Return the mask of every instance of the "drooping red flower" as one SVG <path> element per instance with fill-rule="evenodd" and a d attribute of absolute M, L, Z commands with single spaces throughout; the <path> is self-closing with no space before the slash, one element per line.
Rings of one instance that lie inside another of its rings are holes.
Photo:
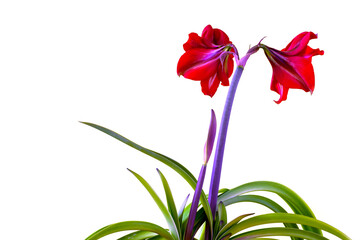
<path fill-rule="evenodd" d="M 234 47 L 226 34 L 222 30 L 214 28 L 214 30 L 210 24 L 204 28 L 201 36 L 195 33 L 190 33 L 188 41 L 183 46 L 185 53 L 180 58 L 177 67 L 177 73 L 180 77 L 182 75 L 186 78 L 193 80 L 200 81 L 203 93 L 212 97 L 215 93 L 220 83 L 224 86 L 229 86 L 229 78 L 233 72 L 234 64 L 233 59 Z"/>
<path fill-rule="evenodd" d="M 271 90 L 277 92 L 280 96 L 279 100 L 274 102 L 279 103 L 287 99 L 288 90 L 291 88 L 296 89 L 301 89 L 307 92 L 314 92 L 315 82 L 314 70 L 312 64 L 312 57 L 316 55 L 323 55 L 324 51 L 317 49 L 313 49 L 307 45 L 311 39 L 316 39 L 317 35 L 312 32 L 303 32 L 296 36 L 285 48 L 280 51 L 261 44 L 260 47 L 264 49 L 265 54 L 273 68 L 273 73 L 271 83 Z"/>

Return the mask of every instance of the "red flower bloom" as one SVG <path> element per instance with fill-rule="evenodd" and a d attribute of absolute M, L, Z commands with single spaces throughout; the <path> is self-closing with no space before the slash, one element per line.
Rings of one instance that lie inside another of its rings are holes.
<path fill-rule="evenodd" d="M 180 58 L 177 67 L 177 74 L 189 79 L 201 81 L 202 92 L 206 95 L 213 96 L 215 93 L 220 83 L 225 86 L 229 86 L 229 78 L 232 74 L 234 65 L 233 60 L 234 47 L 226 34 L 221 29 L 213 29 L 210 24 L 203 29 L 201 37 L 195 33 L 190 33 L 188 41 L 183 46 L 185 53 Z"/>
<path fill-rule="evenodd" d="M 271 84 L 271 90 L 277 92 L 280 96 L 279 100 L 274 102 L 279 103 L 287 99 L 288 90 L 291 88 L 296 89 L 301 89 L 307 92 L 313 92 L 315 85 L 315 79 L 313 67 L 311 61 L 313 56 L 318 55 L 323 55 L 324 51 L 317 49 L 313 49 L 306 44 L 312 39 L 316 39 L 317 35 L 312 32 L 303 32 L 298 35 L 281 51 L 274 49 L 260 43 L 260 47 L 264 49 L 265 54 L 273 68 L 273 74 Z"/>

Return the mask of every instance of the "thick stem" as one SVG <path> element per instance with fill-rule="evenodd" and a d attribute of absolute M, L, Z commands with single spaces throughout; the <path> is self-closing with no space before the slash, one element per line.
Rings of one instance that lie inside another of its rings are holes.
<path fill-rule="evenodd" d="M 215 154 L 211 180 L 209 194 L 209 201 L 211 210 L 214 218 L 215 216 L 217 205 L 217 200 L 220 181 L 221 171 L 222 165 L 225 146 L 227 132 L 231 111 L 234 98 L 239 81 L 243 71 L 243 66 L 237 66 L 236 70 L 233 77 L 228 93 L 226 100 L 221 122 L 218 137 L 217 145 Z"/>

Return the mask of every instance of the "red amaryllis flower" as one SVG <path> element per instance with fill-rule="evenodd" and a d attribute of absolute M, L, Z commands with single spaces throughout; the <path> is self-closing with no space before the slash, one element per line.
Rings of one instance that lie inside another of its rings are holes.
<path fill-rule="evenodd" d="M 262 44 L 259 46 L 264 49 L 264 51 L 273 68 L 273 74 L 271 84 L 271 90 L 277 92 L 280 96 L 279 100 L 274 102 L 279 103 L 287 99 L 288 90 L 291 88 L 296 89 L 301 89 L 307 92 L 313 92 L 315 85 L 315 79 L 313 67 L 311 62 L 314 55 L 323 55 L 324 51 L 317 49 L 313 49 L 306 44 L 312 39 L 316 39 L 317 35 L 312 32 L 303 32 L 298 35 L 281 51 L 274 49 Z"/>
<path fill-rule="evenodd" d="M 229 86 L 229 78 L 232 74 L 234 65 L 233 60 L 234 47 L 226 34 L 221 29 L 213 29 L 210 24 L 204 28 L 201 36 L 195 33 L 190 33 L 188 41 L 183 46 L 185 53 L 180 58 L 177 67 L 177 72 L 179 76 L 182 75 L 186 78 L 193 80 L 201 81 L 202 92 L 206 95 L 213 96 L 215 93 L 220 83 L 225 86 Z"/>

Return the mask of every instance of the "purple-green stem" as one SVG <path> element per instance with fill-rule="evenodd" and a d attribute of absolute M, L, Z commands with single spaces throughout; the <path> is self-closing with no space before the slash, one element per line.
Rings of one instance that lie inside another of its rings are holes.
<path fill-rule="evenodd" d="M 215 215 L 217 206 L 217 200 L 220 181 L 223 158 L 228 126 L 233 102 L 238 84 L 243 71 L 243 66 L 237 66 L 232 80 L 230 86 L 226 100 L 224 108 L 221 122 L 218 137 L 216 150 L 215 154 L 213 167 L 211 180 L 209 193 L 209 197 L 208 197 L 211 210 L 214 219 Z"/>
<path fill-rule="evenodd" d="M 233 102 L 238 84 L 247 61 L 252 54 L 256 53 L 259 49 L 261 40 L 257 45 L 249 49 L 245 56 L 237 60 L 237 66 L 229 88 L 224 108 L 219 131 L 217 144 L 215 154 L 213 167 L 211 180 L 210 184 L 209 197 L 208 196 L 211 211 L 214 220 L 217 208 L 217 201 L 220 181 L 222 165 L 226 139 L 227 133 L 231 112 Z M 207 239 L 208 235 L 205 239 Z"/>

